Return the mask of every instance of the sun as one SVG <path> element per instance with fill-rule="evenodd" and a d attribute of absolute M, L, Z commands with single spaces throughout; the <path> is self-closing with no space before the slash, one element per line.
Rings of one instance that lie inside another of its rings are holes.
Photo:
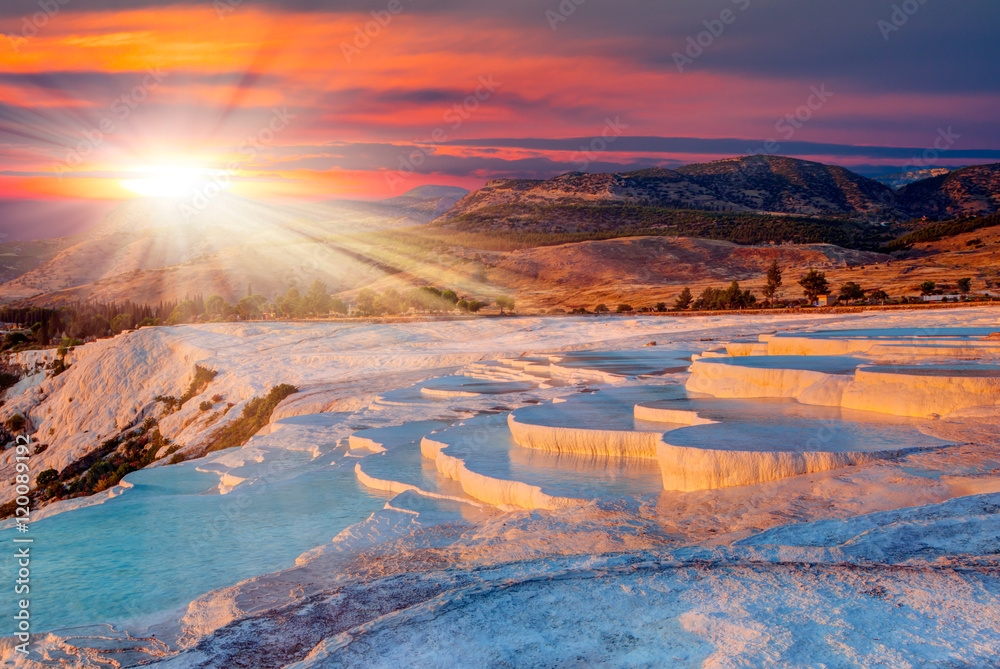
<path fill-rule="evenodd" d="M 170 166 L 142 167 L 134 171 L 144 176 L 119 181 L 122 187 L 141 196 L 154 197 L 186 197 L 195 195 L 210 187 L 227 191 L 231 184 L 227 173 L 223 170 L 195 167 Z"/>

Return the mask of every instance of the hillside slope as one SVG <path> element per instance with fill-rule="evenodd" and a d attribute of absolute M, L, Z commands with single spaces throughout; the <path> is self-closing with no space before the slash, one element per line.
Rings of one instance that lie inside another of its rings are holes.
<path fill-rule="evenodd" d="M 972 166 L 908 184 L 897 191 L 897 202 L 914 216 L 925 216 L 933 218 L 939 218 L 966 215 L 980 215 L 1000 212 L 1000 163 Z"/>
<path fill-rule="evenodd" d="M 721 200 L 749 210 L 817 215 L 824 214 L 880 215 L 887 213 L 891 190 L 885 185 L 852 172 L 842 167 L 778 156 L 759 155 L 721 160 L 703 164 L 693 164 L 678 168 L 677 172 L 714 193 Z"/>
<path fill-rule="evenodd" d="M 791 275 L 813 268 L 827 270 L 885 263 L 890 257 L 876 253 L 849 250 L 827 244 L 743 246 L 724 241 L 665 237 L 635 237 L 529 249 L 506 254 L 489 274 L 490 280 L 514 288 L 522 303 L 542 308 L 558 306 L 585 307 L 589 309 L 602 302 L 612 307 L 621 302 L 645 307 L 672 298 L 686 285 L 697 291 L 707 286 L 722 287 L 733 280 L 761 284 L 773 260 L 785 268 L 789 286 L 795 286 Z"/>

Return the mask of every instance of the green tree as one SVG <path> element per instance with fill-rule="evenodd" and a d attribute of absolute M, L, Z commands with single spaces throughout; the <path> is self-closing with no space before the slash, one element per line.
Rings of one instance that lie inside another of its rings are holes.
<path fill-rule="evenodd" d="M 769 302 L 776 298 L 779 290 L 782 284 L 782 271 L 775 259 L 767 272 L 767 281 L 762 291 L 763 295 Z"/>
<path fill-rule="evenodd" d="M 36 479 L 36 486 L 44 487 L 58 480 L 58 473 L 55 469 L 49 468 L 39 473 Z"/>
<path fill-rule="evenodd" d="M 852 281 L 848 281 L 841 286 L 839 294 L 839 298 L 849 303 L 858 300 L 863 299 L 865 294 L 863 288 L 857 283 Z"/>
<path fill-rule="evenodd" d="M 199 312 L 196 304 L 191 299 L 186 299 L 178 304 L 167 319 L 167 325 L 173 325 L 190 322 Z"/>
<path fill-rule="evenodd" d="M 388 313 L 389 314 L 400 314 L 403 310 L 404 300 L 397 290 L 392 288 L 388 288 L 375 300 L 375 311 L 380 314 Z"/>
<path fill-rule="evenodd" d="M 332 299 L 328 291 L 326 284 L 317 279 L 312 282 L 305 298 L 305 307 L 308 312 L 315 315 L 322 316 L 326 315 L 331 311 L 332 303 Z"/>
<path fill-rule="evenodd" d="M 964 296 L 968 294 L 971 290 L 971 278 L 965 277 L 967 278 L 962 278 L 957 281 L 957 287 L 959 292 Z"/>
<path fill-rule="evenodd" d="M 928 280 L 921 283 L 919 287 L 921 294 L 925 296 L 930 295 L 934 293 L 936 289 L 936 282 Z"/>
<path fill-rule="evenodd" d="M 693 301 L 693 297 L 689 287 L 685 287 L 677 297 L 672 307 L 673 311 L 680 311 L 687 310 L 691 305 Z"/>
<path fill-rule="evenodd" d="M 276 300 L 276 305 L 281 314 L 286 317 L 296 317 L 302 315 L 303 305 L 303 301 L 299 291 L 294 285 L 287 290 L 285 295 Z"/>
<path fill-rule="evenodd" d="M 378 297 L 374 290 L 367 288 L 362 288 L 359 292 L 356 298 L 355 303 L 356 308 L 362 315 L 366 316 L 375 315 L 375 303 Z"/>
<path fill-rule="evenodd" d="M 242 297 L 237 304 L 237 311 L 243 319 L 259 318 L 261 314 L 261 309 L 266 300 L 263 296 L 257 295 Z"/>
<path fill-rule="evenodd" d="M 331 311 L 335 313 L 344 315 L 348 313 L 349 309 L 345 301 L 339 297 L 333 297 L 331 301 Z"/>
<path fill-rule="evenodd" d="M 478 300 L 472 300 L 468 302 L 468 311 L 471 313 L 476 313 L 479 311 L 485 306 L 483 302 Z"/>
<path fill-rule="evenodd" d="M 706 287 L 692 305 L 692 309 L 697 310 L 707 310 L 716 308 L 718 290 L 711 287 Z"/>
<path fill-rule="evenodd" d="M 608 313 L 609 309 L 606 304 L 602 303 L 596 305 L 594 309 L 594 313 Z"/>
<path fill-rule="evenodd" d="M 508 296 L 504 295 L 496 298 L 495 302 L 500 309 L 501 315 L 503 315 L 505 309 L 508 311 L 513 312 L 515 308 L 515 303 L 514 299 Z"/>
<path fill-rule="evenodd" d="M 224 298 L 218 294 L 214 294 L 205 300 L 205 308 L 206 314 L 214 316 L 220 315 L 224 315 L 226 308 L 226 304 Z"/>
<path fill-rule="evenodd" d="M 890 300 L 890 296 L 883 290 L 879 289 L 870 293 L 869 299 L 874 302 L 878 302 L 883 305 Z"/>
<path fill-rule="evenodd" d="M 617 305 L 617 310 L 616 308 L 617 313 L 624 313 L 633 312 L 635 309 L 631 305 L 624 303 Z"/>
<path fill-rule="evenodd" d="M 825 274 L 814 269 L 810 269 L 803 279 L 799 280 L 799 284 L 802 288 L 804 294 L 810 303 L 815 302 L 819 295 L 828 295 L 830 292 L 829 284 L 825 276 Z"/>
<path fill-rule="evenodd" d="M 133 313 L 121 313 L 113 317 L 110 323 L 111 330 L 114 334 L 118 334 L 127 330 L 131 330 L 135 325 L 135 319 Z"/>

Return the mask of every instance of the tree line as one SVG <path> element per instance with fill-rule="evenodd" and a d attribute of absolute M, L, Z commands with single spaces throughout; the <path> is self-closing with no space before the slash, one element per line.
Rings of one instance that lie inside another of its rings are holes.
<path fill-rule="evenodd" d="M 442 289 L 431 286 L 410 288 L 402 293 L 394 288 L 387 288 L 380 293 L 370 288 L 361 289 L 356 297 L 355 308 L 360 316 L 398 315 L 412 310 L 420 312 L 437 313 L 455 311 L 473 314 L 490 305 L 490 302 L 461 297 L 451 289 Z M 499 296 L 494 302 L 501 312 L 515 310 L 515 301 L 508 296 Z"/>

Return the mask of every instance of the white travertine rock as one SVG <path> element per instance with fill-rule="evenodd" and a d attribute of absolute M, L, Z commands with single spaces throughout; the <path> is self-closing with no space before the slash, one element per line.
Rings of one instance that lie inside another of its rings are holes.
<path fill-rule="evenodd" d="M 460 483 L 464 492 L 470 496 L 493 505 L 502 507 L 511 506 L 529 509 L 553 509 L 568 508 L 588 504 L 588 500 L 554 496 L 544 493 L 540 487 L 521 482 L 496 478 L 469 470 L 461 458 L 448 453 L 449 445 L 426 436 L 421 443 L 421 451 L 424 456 L 434 462 L 436 467 L 441 474 Z"/>
<path fill-rule="evenodd" d="M 675 446 L 667 442 L 666 437 L 658 443 L 657 455 L 663 476 L 664 490 L 690 491 L 756 484 L 792 476 L 863 464 L 874 461 L 897 457 L 909 451 L 905 449 L 886 451 L 849 452 L 803 451 L 739 451 Z"/>
<path fill-rule="evenodd" d="M 1000 367 L 989 364 L 957 366 L 922 364 L 911 366 L 861 366 L 851 375 L 806 369 L 787 368 L 785 358 L 774 357 L 773 367 L 742 363 L 746 361 L 767 361 L 767 357 L 738 359 L 698 360 L 691 365 L 692 375 L 686 383 L 687 390 L 724 398 L 790 398 L 806 404 L 842 407 L 904 416 L 921 417 L 940 416 L 975 407 L 988 407 L 1000 404 Z"/>
<path fill-rule="evenodd" d="M 768 345 L 764 342 L 735 342 L 726 345 L 726 351 L 729 356 L 735 357 L 755 355 L 766 355 L 768 352 Z"/>
<path fill-rule="evenodd" d="M 660 433 L 622 430 L 604 430 L 543 425 L 518 421 L 515 411 L 507 416 L 511 434 L 516 442 L 523 447 L 555 452 L 571 453 L 598 456 L 649 458 L 656 458 L 656 444 Z"/>

